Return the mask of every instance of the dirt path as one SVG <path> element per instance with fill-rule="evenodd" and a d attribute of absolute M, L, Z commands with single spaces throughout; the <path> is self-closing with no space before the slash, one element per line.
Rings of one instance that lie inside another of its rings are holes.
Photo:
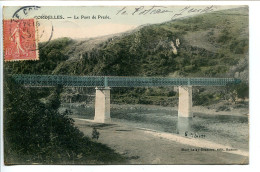
<path fill-rule="evenodd" d="M 171 134 L 160 133 L 149 130 L 133 128 L 119 124 L 101 124 L 90 122 L 87 120 L 82 119 L 74 118 L 76 126 L 87 136 L 91 137 L 93 127 L 96 127 L 100 133 L 100 137 L 98 142 L 105 144 L 113 149 L 117 152 L 129 159 L 129 164 L 248 164 L 248 156 L 246 156 L 247 152 L 245 152 L 238 150 L 228 150 L 230 152 L 212 151 L 220 148 L 226 149 L 223 145 L 213 144 L 207 147 L 208 151 L 199 149 L 210 144 L 204 141 L 194 140 L 186 140 L 190 138 L 186 138 L 178 136 Z"/>

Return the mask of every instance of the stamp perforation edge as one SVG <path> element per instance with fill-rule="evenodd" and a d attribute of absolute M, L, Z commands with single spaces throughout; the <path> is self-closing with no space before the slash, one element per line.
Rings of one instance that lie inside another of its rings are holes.
<path fill-rule="evenodd" d="M 34 21 L 35 38 L 35 53 L 36 57 L 33 59 L 16 59 L 6 60 L 5 57 L 5 42 L 4 27 L 4 23 L 5 21 L 20 20 L 24 20 L 22 19 L 4 19 L 3 17 L 2 23 L 2 27 L 3 43 L 3 56 L 4 62 L 10 62 L 25 61 L 35 61 L 39 60 L 39 54 L 38 43 L 39 39 L 38 30 L 37 19 L 33 18 L 27 18 L 29 19 L 33 19 Z"/>

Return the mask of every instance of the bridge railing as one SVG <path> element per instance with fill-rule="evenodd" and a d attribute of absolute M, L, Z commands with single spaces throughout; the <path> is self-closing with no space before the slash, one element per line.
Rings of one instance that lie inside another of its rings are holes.
<path fill-rule="evenodd" d="M 62 85 L 66 87 L 143 87 L 166 86 L 220 86 L 224 86 L 228 84 L 236 84 L 240 82 L 240 79 L 230 78 L 178 78 L 156 77 L 128 77 L 106 76 L 78 76 L 56 75 L 12 75 L 15 81 L 20 84 L 33 87 L 49 87 L 53 86 Z"/>

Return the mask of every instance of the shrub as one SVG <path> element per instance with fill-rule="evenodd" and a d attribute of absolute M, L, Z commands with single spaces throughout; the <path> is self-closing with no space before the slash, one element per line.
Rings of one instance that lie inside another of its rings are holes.
<path fill-rule="evenodd" d="M 6 164 L 29 164 L 33 163 L 50 164 L 78 164 L 101 163 L 120 163 L 124 161 L 124 158 L 117 154 L 111 149 L 101 144 L 93 142 L 75 127 L 73 123 L 73 119 L 68 117 L 69 111 L 65 111 L 64 113 L 59 113 L 58 110 L 60 103 L 59 99 L 62 88 L 60 87 L 53 89 L 46 104 L 40 102 L 37 96 L 37 91 L 33 89 L 21 87 L 10 78 L 5 75 L 4 90 L 4 160 Z"/>

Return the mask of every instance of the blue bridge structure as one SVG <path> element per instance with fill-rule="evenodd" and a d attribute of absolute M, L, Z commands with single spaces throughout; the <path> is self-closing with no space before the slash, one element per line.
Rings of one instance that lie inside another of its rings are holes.
<path fill-rule="evenodd" d="M 159 77 L 132 77 L 110 76 L 80 76 L 58 75 L 21 75 L 12 75 L 12 77 L 16 83 L 29 87 L 52 87 L 60 85 L 64 87 L 96 87 L 95 108 L 95 117 L 93 121 L 103 123 L 111 121 L 110 112 L 110 88 L 113 87 L 160 87 L 179 86 L 179 96 L 178 113 L 178 117 L 190 118 L 193 116 L 192 111 L 192 86 L 226 86 L 232 84 L 239 84 L 241 80 L 234 78 L 181 78 Z"/>
<path fill-rule="evenodd" d="M 12 75 L 16 82 L 20 84 L 32 87 L 50 87 L 54 86 L 61 85 L 65 87 L 147 87 L 179 86 L 224 86 L 230 84 L 236 84 L 242 82 L 238 79 L 234 78 L 181 78 L 159 77 L 131 77 L 109 76 L 79 76 L 57 75 Z"/>

